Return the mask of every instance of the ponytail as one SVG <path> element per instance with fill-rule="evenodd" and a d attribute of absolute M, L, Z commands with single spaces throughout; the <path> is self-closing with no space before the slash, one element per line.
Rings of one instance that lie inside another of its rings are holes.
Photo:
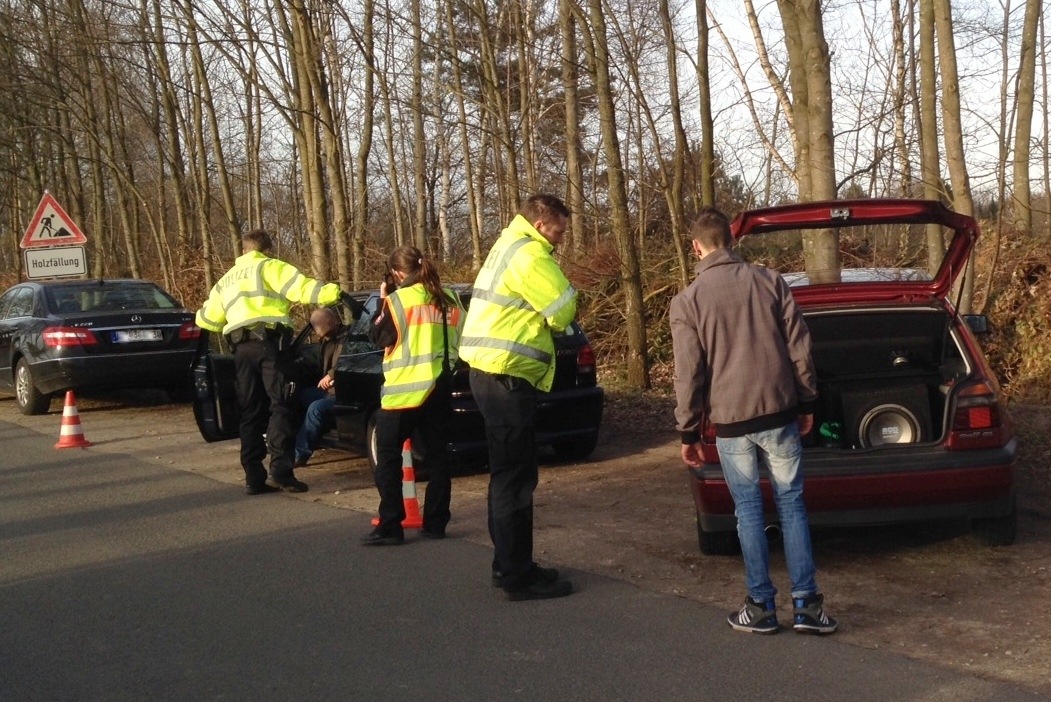
<path fill-rule="evenodd" d="M 434 263 L 425 257 L 416 247 L 408 246 L 399 246 L 392 251 L 388 258 L 388 266 L 406 275 L 405 285 L 410 285 L 418 282 L 422 284 L 429 295 L 431 303 L 443 310 L 447 309 L 448 301 L 442 288 L 440 279 Z"/>

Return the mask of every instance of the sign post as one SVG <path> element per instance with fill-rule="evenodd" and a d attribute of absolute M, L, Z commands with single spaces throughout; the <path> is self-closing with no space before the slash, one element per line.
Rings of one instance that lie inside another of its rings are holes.
<path fill-rule="evenodd" d="M 85 249 L 87 238 L 49 192 L 45 192 L 21 241 L 21 247 L 24 251 L 25 269 L 29 279 L 81 276 L 87 273 Z"/>

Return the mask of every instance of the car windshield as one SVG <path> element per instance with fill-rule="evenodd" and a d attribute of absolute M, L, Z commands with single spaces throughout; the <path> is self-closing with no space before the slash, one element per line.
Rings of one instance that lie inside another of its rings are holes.
<path fill-rule="evenodd" d="M 882 224 L 859 226 L 847 226 L 831 229 L 798 229 L 758 233 L 743 237 L 737 244 L 738 253 L 746 260 L 778 270 L 791 286 L 801 286 L 813 283 L 857 283 L 919 281 L 930 281 L 937 270 L 940 260 L 931 257 L 931 241 L 942 250 L 952 238 L 954 230 L 935 224 Z M 840 272 L 806 269 L 804 262 L 804 242 L 807 237 L 819 237 L 825 232 L 838 233 Z"/>
<path fill-rule="evenodd" d="M 132 310 L 150 310 L 173 309 L 182 307 L 177 301 L 154 284 L 143 282 L 126 281 L 110 282 L 85 281 L 83 285 L 67 285 L 48 287 L 46 291 L 49 307 L 59 313 Z"/>

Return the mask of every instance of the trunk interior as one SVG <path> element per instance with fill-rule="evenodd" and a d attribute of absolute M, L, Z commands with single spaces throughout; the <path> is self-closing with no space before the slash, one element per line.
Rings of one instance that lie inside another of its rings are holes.
<path fill-rule="evenodd" d="M 812 312 L 805 316 L 813 341 L 813 356 L 818 376 L 819 396 L 815 412 L 814 431 L 804 439 L 804 446 L 844 450 L 900 447 L 904 444 L 937 442 L 945 431 L 948 396 L 954 384 L 967 375 L 968 367 L 952 329 L 952 318 L 944 309 L 930 307 L 907 309 L 897 307 L 892 310 L 857 310 L 834 312 Z"/>

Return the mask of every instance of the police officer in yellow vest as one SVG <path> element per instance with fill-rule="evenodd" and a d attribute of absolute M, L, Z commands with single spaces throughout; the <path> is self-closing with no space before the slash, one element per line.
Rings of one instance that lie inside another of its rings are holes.
<path fill-rule="evenodd" d="M 325 284 L 304 275 L 294 266 L 266 255 L 272 247 L 270 235 L 264 230 L 253 230 L 242 237 L 243 255 L 237 258 L 234 265 L 213 287 L 208 298 L 196 316 L 197 325 L 209 331 L 224 333 L 234 350 L 240 413 L 241 464 L 244 468 L 247 494 L 255 495 L 283 489 L 290 492 L 305 492 L 309 487 L 294 477 L 294 444 L 285 353 L 292 340 L 292 323 L 288 313 L 291 302 L 328 306 L 341 301 L 341 288 L 335 283 Z M 263 461 L 270 454 L 270 477 L 275 485 L 268 484 Z"/>
<path fill-rule="evenodd" d="M 538 479 L 534 424 L 538 391 L 550 391 L 555 371 L 555 351 L 552 331 L 563 331 L 576 316 L 576 293 L 551 254 L 566 230 L 570 212 L 561 200 L 551 195 L 531 196 L 494 244 L 475 282 L 461 342 L 460 357 L 471 366 L 470 381 L 472 392 L 485 421 L 489 453 L 489 528 L 494 547 L 493 580 L 511 600 L 544 599 L 571 594 L 572 584 L 561 578 L 555 569 L 541 567 L 533 561 L 533 495 Z"/>
<path fill-rule="evenodd" d="M 361 540 L 367 546 L 397 545 L 404 542 L 403 521 L 406 517 L 402 489 L 402 446 L 418 427 L 422 435 L 428 479 L 424 500 L 421 537 L 444 538 L 450 517 L 451 479 L 446 460 L 447 427 L 450 414 L 451 372 L 458 358 L 458 346 L 464 313 L 457 294 L 442 286 L 434 265 L 414 247 L 402 246 L 393 250 L 388 258 L 392 290 L 386 281 L 381 287 L 383 306 L 370 329 L 370 337 L 375 345 L 386 348 L 383 360 L 384 384 L 381 389 L 381 406 L 376 415 L 375 429 L 377 461 L 374 478 L 380 496 L 379 524 Z"/>

